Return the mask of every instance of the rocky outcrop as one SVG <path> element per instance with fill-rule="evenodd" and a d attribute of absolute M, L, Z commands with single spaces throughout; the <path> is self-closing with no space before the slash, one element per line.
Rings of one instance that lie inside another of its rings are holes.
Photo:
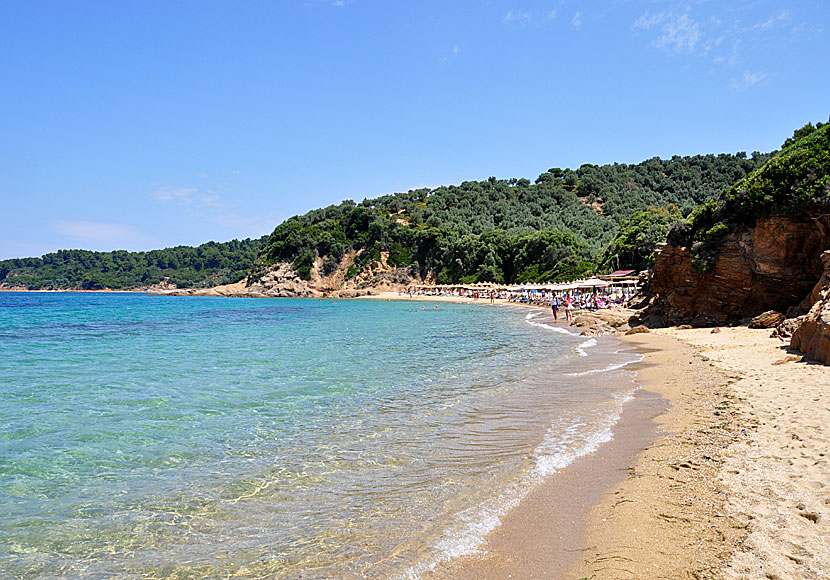
<path fill-rule="evenodd" d="M 627 309 L 621 308 L 619 309 L 603 309 L 595 311 L 582 311 L 576 314 L 571 324 L 572 327 L 581 328 L 580 335 L 585 336 L 601 336 L 619 333 L 627 331 L 629 327 L 627 322 L 633 313 Z"/>
<path fill-rule="evenodd" d="M 802 352 L 809 358 L 830 365 L 830 251 L 825 251 L 821 257 L 824 264 L 824 271 L 822 276 L 811 293 L 807 300 L 812 302 L 810 309 L 799 326 L 793 333 L 791 343 L 792 348 Z"/>
<path fill-rule="evenodd" d="M 336 268 L 325 274 L 324 258 L 317 258 L 311 270 L 309 280 L 301 279 L 291 263 L 277 263 L 257 268 L 255 273 L 244 280 L 234 284 L 204 289 L 177 289 L 155 292 L 159 294 L 181 296 L 224 296 L 229 297 L 280 298 L 290 297 L 319 298 L 325 297 L 348 298 L 375 295 L 385 291 L 399 291 L 412 284 L 419 284 L 422 280 L 411 277 L 408 268 L 390 266 L 387 262 L 387 255 L 383 253 L 380 260 L 364 264 L 359 273 L 354 274 L 351 270 L 356 258 L 360 256 L 360 252 L 350 252 L 344 256 Z"/>
<path fill-rule="evenodd" d="M 740 226 L 719 241 L 709 270 L 702 273 L 694 269 L 691 248 L 668 246 L 658 252 L 650 280 L 652 299 L 650 305 L 635 321 L 654 326 L 689 324 L 696 327 L 715 326 L 738 322 L 770 310 L 796 315 L 800 313 L 792 306 L 799 305 L 820 278 L 823 268 L 820 257 L 822 252 L 830 247 L 830 218 L 825 214 L 811 215 L 805 214 L 797 218 L 775 217 L 760 219 L 752 226 Z"/>

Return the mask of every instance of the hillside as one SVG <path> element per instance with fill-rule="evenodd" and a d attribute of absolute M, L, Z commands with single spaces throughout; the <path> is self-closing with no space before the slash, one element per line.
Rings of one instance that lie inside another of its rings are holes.
<path fill-rule="evenodd" d="M 527 179 L 468 181 L 456 186 L 414 190 L 355 203 L 350 201 L 290 218 L 276 228 L 264 245 L 250 280 L 256 284 L 265 277 L 284 281 L 286 273 L 308 282 L 341 275 L 343 284 L 357 288 L 370 286 L 377 282 L 403 282 L 410 278 L 445 283 L 490 281 L 508 283 L 573 279 L 603 267 L 642 267 L 655 242 L 662 241 L 658 232 L 644 248 L 623 247 L 631 237 L 615 239 L 622 229 L 637 227 L 644 221 L 652 224 L 654 213 L 628 221 L 634 213 L 664 207 L 658 218 L 663 236 L 680 217 L 759 167 L 769 156 L 756 153 L 747 158 L 746 154 L 678 157 L 667 160 L 653 158 L 638 164 L 584 165 L 577 170 L 553 168 L 539 176 L 533 184 Z M 286 272 L 284 264 L 291 264 L 291 272 Z"/>
<path fill-rule="evenodd" d="M 246 276 L 263 244 L 265 237 L 258 239 L 233 240 L 223 243 L 210 242 L 196 247 L 182 246 L 145 252 L 114 251 L 110 252 L 95 252 L 84 250 L 62 250 L 36 258 L 23 258 L 0 261 L 0 288 L 10 289 L 51 290 L 65 289 L 86 290 L 112 289 L 119 290 L 144 288 L 161 284 L 178 288 L 209 287 L 237 282 Z"/>
<path fill-rule="evenodd" d="M 527 179 L 489 179 L 389 195 L 356 203 L 348 201 L 287 219 L 265 238 L 221 243 L 210 242 L 195 248 L 183 246 L 147 252 L 63 250 L 40 257 L 0 261 L 0 288 L 41 289 L 132 289 L 160 286 L 183 289 L 206 288 L 235 283 L 249 275 L 250 284 L 280 285 L 279 295 L 309 295 L 425 280 L 441 282 L 522 282 L 572 279 L 603 268 L 645 268 L 655 244 L 663 240 L 671 225 L 712 196 L 723 191 L 755 169 L 770 156 L 756 152 L 749 156 L 743 153 L 650 159 L 638 164 L 583 165 L 578 170 L 551 168 L 532 183 Z"/>

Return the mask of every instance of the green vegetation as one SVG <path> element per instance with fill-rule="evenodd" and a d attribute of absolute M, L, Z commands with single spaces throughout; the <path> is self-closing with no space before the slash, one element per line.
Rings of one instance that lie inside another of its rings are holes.
<path fill-rule="evenodd" d="M 616 268 L 621 265 L 638 270 L 646 269 L 653 264 L 653 254 L 657 244 L 664 242 L 673 225 L 681 221 L 683 217 L 678 207 L 672 204 L 667 208 L 659 208 L 649 207 L 645 210 L 635 212 L 621 224 L 618 234 L 612 242 L 603 258 L 602 263 L 606 268 Z"/>
<path fill-rule="evenodd" d="M 182 246 L 146 252 L 115 251 L 111 252 L 93 252 L 85 250 L 63 250 L 45 255 L 41 258 L 25 258 L 0 261 L 0 282 L 8 286 L 32 289 L 129 289 L 157 284 L 167 278 L 178 287 L 207 287 L 239 281 L 248 273 L 264 241 L 265 237 L 255 240 L 234 240 L 224 243 L 209 242 L 197 247 Z"/>
<path fill-rule="evenodd" d="M 532 183 L 527 179 L 489 179 L 389 195 L 356 203 L 350 200 L 285 220 L 267 238 L 219 243 L 211 242 L 195 248 L 183 246 L 148 252 L 64 250 L 41 257 L 0 261 L 0 284 L 37 289 L 130 289 L 167 281 L 179 287 L 206 287 L 238 281 L 250 272 L 255 276 L 263 272 L 263 267 L 276 262 L 290 262 L 300 277 L 308 280 L 319 258 L 323 275 L 334 272 L 347 254 L 355 257 L 345 276 L 352 279 L 383 258 L 402 274 L 432 275 L 441 283 L 492 281 L 507 283 L 568 280 L 603 269 L 624 268 L 641 269 L 647 266 L 655 245 L 663 241 L 671 225 L 716 194 L 724 191 L 763 164 L 770 156 L 756 152 L 749 156 L 744 153 L 649 159 L 639 164 L 583 165 L 576 170 L 553 168 L 543 173 Z M 807 195 L 822 183 L 802 181 L 797 196 Z M 724 230 L 713 222 L 704 231 L 717 236 Z M 785 152 L 801 148 L 800 141 L 786 147 Z M 820 134 L 827 129 L 820 126 L 811 133 Z"/>
<path fill-rule="evenodd" d="M 323 273 L 333 270 L 348 251 L 358 252 L 354 263 L 345 276 L 353 278 L 388 251 L 387 263 L 423 275 L 430 273 L 441 283 L 492 281 L 506 283 L 572 279 L 603 267 L 644 268 L 656 244 L 663 241 L 671 225 L 698 205 L 757 168 L 769 157 L 756 152 L 749 159 L 745 153 L 652 159 L 636 165 L 583 165 L 577 170 L 552 168 L 531 183 L 528 179 L 469 181 L 456 186 L 414 190 L 355 203 L 351 200 L 288 219 L 274 230 L 262 250 L 260 266 L 276 262 L 292 262 L 299 275 L 308 280 L 315 257 L 323 258 Z"/>
<path fill-rule="evenodd" d="M 719 239 L 739 225 L 753 226 L 756 219 L 776 214 L 795 216 L 816 204 L 826 203 L 830 194 L 830 124 L 819 123 L 815 126 L 809 124 L 794 132 L 793 137 L 785 141 L 783 149 L 765 163 L 756 171 L 737 181 L 731 188 L 697 208 L 690 216 L 687 224 L 681 224 L 673 229 L 669 236 L 670 242 L 677 246 L 691 246 L 695 265 L 698 271 L 706 271 L 713 261 L 715 248 Z"/>

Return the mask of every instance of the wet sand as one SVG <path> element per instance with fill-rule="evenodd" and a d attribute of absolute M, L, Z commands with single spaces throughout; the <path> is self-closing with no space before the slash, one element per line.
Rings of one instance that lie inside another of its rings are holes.
<path fill-rule="evenodd" d="M 628 476 L 640 451 L 657 437 L 657 426 L 652 419 L 666 409 L 666 401 L 654 393 L 640 389 L 626 408 L 619 422 L 614 429 L 614 439 L 594 453 L 578 458 L 564 470 L 550 477 L 533 491 L 503 519 L 502 524 L 489 535 L 485 554 L 457 560 L 428 578 L 449 578 L 462 580 L 515 578 L 552 579 L 563 578 L 568 568 L 580 559 L 583 547 L 582 543 L 586 511 L 601 500 L 609 488 Z"/>
<path fill-rule="evenodd" d="M 729 492 L 717 479 L 726 451 L 738 435 L 736 400 L 731 386 L 734 379 L 699 355 L 692 346 L 663 335 L 650 333 L 625 337 L 626 341 L 649 349 L 639 373 L 645 387 L 660 394 L 670 402 L 669 410 L 657 418 L 662 436 L 640 454 L 629 477 L 613 487 L 588 513 L 581 557 L 562 578 L 715 578 L 730 553 L 740 545 L 746 533 L 723 509 Z"/>
<path fill-rule="evenodd" d="M 716 467 L 703 465 L 703 456 L 710 457 L 732 440 L 730 432 L 715 430 L 711 413 L 728 379 L 695 354 L 690 346 L 657 335 L 639 335 L 624 338 L 646 357 L 643 362 L 627 367 L 638 372 L 645 385 L 626 407 L 611 441 L 594 453 L 579 459 L 563 471 L 551 476 L 503 519 L 503 524 L 488 537 L 485 553 L 458 561 L 434 578 L 529 578 L 540 579 L 684 577 L 684 571 L 713 566 L 723 549 L 702 555 L 699 544 L 726 546 L 729 523 L 696 525 L 683 505 L 712 504 L 712 495 L 704 491 Z M 668 470 L 667 477 L 656 477 L 654 469 Z M 700 429 L 715 431 L 710 434 L 697 434 Z M 689 529 L 699 527 L 699 534 Z M 690 431 L 697 435 L 689 440 Z"/>

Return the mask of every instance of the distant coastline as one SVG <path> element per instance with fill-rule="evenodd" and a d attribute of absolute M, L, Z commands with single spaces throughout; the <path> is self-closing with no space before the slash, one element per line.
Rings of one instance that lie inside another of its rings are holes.
<path fill-rule="evenodd" d="M 147 293 L 151 291 L 144 289 L 116 290 L 110 289 L 85 290 L 83 289 L 37 289 L 15 288 L 0 288 L 0 292 L 13 293 L 100 293 L 104 294 L 121 293 Z"/>

